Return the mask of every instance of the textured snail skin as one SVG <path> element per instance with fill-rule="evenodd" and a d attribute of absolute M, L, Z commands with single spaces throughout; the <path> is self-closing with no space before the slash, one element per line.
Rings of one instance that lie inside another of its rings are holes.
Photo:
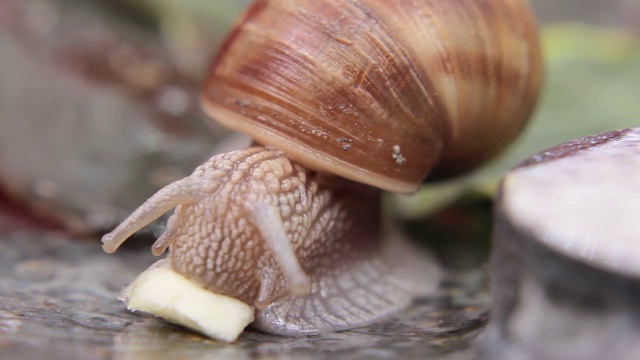
<path fill-rule="evenodd" d="M 433 168 L 438 178 L 466 171 L 494 156 L 520 133 L 532 111 L 541 82 L 542 64 L 536 25 L 526 0 L 257 0 L 237 24 L 213 62 L 202 95 L 203 108 L 216 121 L 247 134 L 263 144 L 276 147 L 298 162 L 312 169 L 333 174 L 391 191 L 414 192 Z"/>
<path fill-rule="evenodd" d="M 169 220 L 167 230 L 153 245 L 153 253 L 160 256 L 169 246 L 171 266 L 174 270 L 213 292 L 230 296 L 256 307 L 255 326 L 271 333 L 296 336 L 350 328 L 373 322 L 408 305 L 416 296 L 433 288 L 439 279 L 438 271 L 432 260 L 418 252 L 398 236 L 383 232 L 380 225 L 379 190 L 339 178 L 314 173 L 291 161 L 281 152 L 259 147 L 218 155 L 196 169 L 193 174 L 162 189 L 148 200 L 110 234 L 103 237 L 103 248 L 112 253 L 131 234 L 171 209 L 176 208 Z"/>

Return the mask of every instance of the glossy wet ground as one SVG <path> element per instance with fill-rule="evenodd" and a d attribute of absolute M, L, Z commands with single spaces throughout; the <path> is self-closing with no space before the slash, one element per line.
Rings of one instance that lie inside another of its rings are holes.
<path fill-rule="evenodd" d="M 488 298 L 482 287 L 483 279 L 480 273 L 450 276 L 445 282 L 437 298 L 419 300 L 410 308 L 391 319 L 368 327 L 342 332 L 303 338 L 288 338 L 270 335 L 249 329 L 233 344 L 220 343 L 147 315 L 128 312 L 116 297 L 121 288 L 154 261 L 146 244 L 126 247 L 114 255 L 105 255 L 96 239 L 72 239 L 62 235 L 40 232 L 28 232 L 0 236 L 0 359 L 160 359 L 169 358 L 192 359 L 336 359 L 394 359 L 405 358 L 470 359 L 475 355 L 474 341 L 486 323 Z"/>

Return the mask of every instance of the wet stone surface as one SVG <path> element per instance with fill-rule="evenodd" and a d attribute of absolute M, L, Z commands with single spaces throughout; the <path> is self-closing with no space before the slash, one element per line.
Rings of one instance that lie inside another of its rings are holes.
<path fill-rule="evenodd" d="M 434 298 L 420 299 L 410 308 L 391 319 L 371 326 L 342 332 L 303 338 L 289 338 L 270 335 L 249 329 L 233 344 L 219 343 L 148 315 L 128 312 L 116 296 L 121 289 L 156 259 L 150 254 L 147 243 L 133 242 L 114 255 L 104 254 L 96 239 L 70 239 L 61 235 L 39 232 L 27 232 L 0 236 L 0 358 L 97 359 L 157 359 L 170 358 L 193 359 L 268 359 L 272 358 L 319 359 L 386 359 L 409 358 L 472 359 L 475 353 L 474 343 L 487 321 L 488 297 L 483 289 L 484 277 L 479 273 L 451 276 L 444 282 L 440 295 Z"/>

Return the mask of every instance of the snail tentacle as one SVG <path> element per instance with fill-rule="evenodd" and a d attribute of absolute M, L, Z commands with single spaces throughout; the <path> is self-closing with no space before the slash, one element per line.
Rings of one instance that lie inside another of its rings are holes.
<path fill-rule="evenodd" d="M 167 228 L 163 233 L 153 244 L 151 248 L 152 254 L 156 256 L 162 255 L 172 243 L 174 243 L 177 237 L 180 225 L 180 216 L 179 218 L 180 210 L 182 205 L 179 205 L 175 210 L 174 214 L 169 217 L 167 221 Z"/>
<path fill-rule="evenodd" d="M 147 200 L 110 233 L 104 235 L 101 240 L 102 246 L 105 252 L 110 253 L 114 252 L 132 235 L 139 230 L 143 228 L 170 210 L 180 205 L 190 203 L 197 200 L 201 189 L 201 181 L 190 177 L 187 177 L 170 184 L 161 189 L 153 195 Z"/>
<path fill-rule="evenodd" d="M 284 228 L 278 209 L 271 205 L 261 204 L 254 204 L 248 212 L 250 220 L 257 228 L 268 246 L 281 269 L 287 281 L 290 293 L 295 296 L 300 296 L 304 295 L 309 291 L 310 285 L 310 281 L 300 264 L 290 241 Z"/>
<path fill-rule="evenodd" d="M 272 300 L 272 296 L 276 283 L 277 272 L 276 269 L 267 266 L 262 269 L 261 273 L 261 277 L 260 288 L 256 299 L 254 305 L 257 309 L 262 310 L 271 304 Z"/>

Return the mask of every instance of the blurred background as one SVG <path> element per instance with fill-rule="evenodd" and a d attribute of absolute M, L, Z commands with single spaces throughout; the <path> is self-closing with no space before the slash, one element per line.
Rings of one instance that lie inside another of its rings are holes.
<path fill-rule="evenodd" d="M 335 358 L 336 352 L 346 359 L 371 358 L 374 353 L 384 358 L 426 358 L 467 359 L 476 357 L 471 343 L 487 324 L 490 302 L 485 268 L 491 233 L 493 199 L 502 174 L 524 159 L 548 147 L 586 135 L 640 125 L 640 0 L 530 0 L 540 20 L 546 63 L 545 85 L 535 114 L 522 137 L 501 156 L 476 172 L 449 182 L 427 183 L 416 196 L 388 196 L 390 213 L 415 237 L 429 243 L 449 270 L 436 299 L 421 301 L 400 318 L 355 331 L 301 339 L 274 337 L 249 330 L 233 345 L 216 343 L 147 316 L 127 312 L 116 297 L 121 288 L 154 260 L 147 247 L 162 230 L 162 222 L 145 230 L 116 255 L 107 257 L 99 247 L 98 239 L 159 188 L 186 175 L 214 153 L 247 146 L 249 139 L 217 126 L 200 112 L 197 95 L 211 57 L 249 0 L 0 0 L 0 357 L 61 359 L 232 358 Z"/>
<path fill-rule="evenodd" d="M 95 241 L 98 235 L 112 227 L 158 188 L 185 175 L 215 152 L 242 147 L 249 141 L 220 127 L 203 116 L 198 107 L 198 90 L 209 60 L 237 16 L 243 11 L 249 1 L 163 0 L 0 0 L 0 233 L 24 229 L 49 229 L 84 236 Z M 465 269 L 485 262 L 490 234 L 492 198 L 501 175 L 509 168 L 538 151 L 570 139 L 640 124 L 640 3 L 636 0 L 531 0 L 541 22 L 547 70 L 545 86 L 536 114 L 522 137 L 504 155 L 476 173 L 446 183 L 428 184 L 417 196 L 393 198 L 394 210 L 413 234 L 434 244 L 447 266 Z"/>

